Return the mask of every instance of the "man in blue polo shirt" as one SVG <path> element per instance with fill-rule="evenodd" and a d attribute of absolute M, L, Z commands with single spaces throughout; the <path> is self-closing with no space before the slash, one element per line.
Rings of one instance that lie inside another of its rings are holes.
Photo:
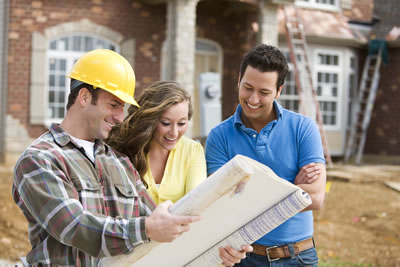
<path fill-rule="evenodd" d="M 278 176 L 299 186 L 311 196 L 312 204 L 304 210 L 258 240 L 253 245 L 254 251 L 243 260 L 235 266 L 305 266 L 318 266 L 318 259 L 313 240 L 313 219 L 312 210 L 317 210 L 321 208 L 325 194 L 326 172 L 320 134 L 314 121 L 307 117 L 284 109 L 275 101 L 280 95 L 288 69 L 286 58 L 277 47 L 261 44 L 248 51 L 241 63 L 238 83 L 239 93 L 239 104 L 234 115 L 215 127 L 208 135 L 206 149 L 207 169 L 209 176 L 237 154 L 248 156 L 270 167 Z"/>

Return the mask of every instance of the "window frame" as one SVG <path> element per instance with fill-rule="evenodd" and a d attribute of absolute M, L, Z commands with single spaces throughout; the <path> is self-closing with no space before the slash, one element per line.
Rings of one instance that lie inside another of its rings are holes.
<path fill-rule="evenodd" d="M 291 61 L 289 49 L 288 47 L 282 47 L 281 49 L 282 53 L 286 56 L 288 64 L 289 71 L 286 77 L 286 78 L 283 89 L 282 90 L 279 98 L 278 99 L 278 103 L 279 103 L 286 108 L 295 112 L 300 113 L 301 113 L 301 109 L 299 96 L 297 92 L 295 76 L 294 67 Z M 288 84 L 288 79 L 290 76 L 294 79 L 290 81 L 290 85 L 293 86 L 294 92 L 296 93 L 292 94 L 285 94 L 283 93 L 285 90 Z M 297 106 L 298 106 L 297 110 L 294 110 L 287 107 L 283 103 L 283 101 L 292 101 L 292 102 L 291 106 L 295 104 L 296 106 L 295 101 L 297 101 Z"/>
<path fill-rule="evenodd" d="M 199 55 L 206 56 L 208 61 L 208 56 L 216 56 L 218 59 L 217 63 L 218 67 L 216 68 L 218 68 L 215 72 L 221 73 L 222 76 L 223 69 L 222 65 L 223 59 L 223 54 L 221 46 L 216 42 L 215 41 L 203 38 L 196 38 L 195 43 L 195 56 Z M 161 50 L 161 61 L 160 76 L 162 80 L 170 79 L 171 75 L 170 70 L 168 67 L 167 56 L 167 41 L 165 40 L 162 45 Z M 215 47 L 216 50 L 214 51 L 198 50 L 196 44 L 199 44 L 197 43 L 202 43 Z"/>
<path fill-rule="evenodd" d="M 321 102 L 336 102 L 336 115 L 335 113 L 336 120 L 334 125 L 328 124 L 324 124 L 324 130 L 340 130 L 342 123 L 342 108 L 343 104 L 342 97 L 343 92 L 345 89 L 343 85 L 343 75 L 344 75 L 342 66 L 345 60 L 343 52 L 340 50 L 325 48 L 314 48 L 313 51 L 313 77 L 314 87 L 317 93 L 318 89 L 318 73 L 323 72 L 333 74 L 337 74 L 337 92 L 336 96 L 322 96 L 318 95 L 318 99 L 320 103 L 320 111 L 323 118 L 324 112 L 322 108 Z M 318 63 L 318 55 L 320 54 L 338 56 L 338 65 L 323 65 Z"/>
<path fill-rule="evenodd" d="M 357 56 L 354 52 L 350 51 L 348 53 L 346 65 L 347 65 L 347 84 L 348 88 L 347 97 L 347 107 L 348 115 L 346 119 L 346 126 L 349 130 L 353 123 L 354 117 L 353 118 L 355 106 L 357 104 L 359 84 L 358 81 L 358 77 L 359 69 L 358 58 Z M 352 66 L 352 58 L 354 61 L 354 66 Z M 351 77 L 355 77 L 354 78 L 352 82 Z"/>
<path fill-rule="evenodd" d="M 309 1 L 303 0 L 296 0 L 295 5 L 299 7 L 308 8 L 318 9 L 322 10 L 333 11 L 340 11 L 340 0 L 334 0 L 335 2 L 334 4 L 330 4 L 320 3 L 316 2 L 319 0 L 307 0 Z"/>
<path fill-rule="evenodd" d="M 348 77 L 345 78 L 346 72 L 343 67 L 346 65 L 349 60 L 350 55 L 354 57 L 354 53 L 346 53 L 346 48 L 340 48 L 310 45 L 309 46 L 308 56 L 313 77 L 314 87 L 317 93 L 318 79 L 318 72 L 325 72 L 337 74 L 337 96 L 318 96 L 318 101 L 330 101 L 336 103 L 336 109 L 335 113 L 336 120 L 334 125 L 324 124 L 324 129 L 330 131 L 337 131 L 342 129 L 343 127 L 342 123 L 345 118 L 343 118 L 343 109 L 344 105 L 347 105 L 347 100 L 344 104 L 343 97 L 344 92 L 348 89 L 344 83 L 344 81 L 348 82 Z M 318 54 L 324 54 L 338 56 L 338 65 L 324 65 L 318 64 Z M 282 91 L 278 101 L 281 105 L 285 101 L 299 100 L 299 95 L 285 95 Z M 282 45 L 280 50 L 286 55 L 290 49 L 286 46 Z M 294 68 L 289 58 L 288 62 L 289 70 L 294 76 Z M 301 113 L 301 106 L 299 105 L 298 113 Z M 320 103 L 320 108 L 323 115 L 323 111 Z M 295 85 L 295 79 L 291 82 Z M 357 68 L 355 71 L 355 75 L 357 75 Z M 285 87 L 288 80 L 285 80 Z"/>

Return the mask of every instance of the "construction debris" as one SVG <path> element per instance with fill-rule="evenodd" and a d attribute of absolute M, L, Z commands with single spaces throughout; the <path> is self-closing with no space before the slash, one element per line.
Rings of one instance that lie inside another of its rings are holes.
<path fill-rule="evenodd" d="M 334 169 L 327 169 L 327 175 L 328 179 L 337 179 L 348 182 L 357 182 L 364 183 L 379 182 L 383 183 L 388 182 L 400 182 L 400 178 L 398 174 L 400 171 L 400 166 L 390 165 L 367 165 L 363 166 L 347 165 L 340 165 L 336 164 Z"/>
<path fill-rule="evenodd" d="M 387 186 L 399 192 L 400 192 L 400 182 L 386 181 L 388 182 L 383 183 Z"/>

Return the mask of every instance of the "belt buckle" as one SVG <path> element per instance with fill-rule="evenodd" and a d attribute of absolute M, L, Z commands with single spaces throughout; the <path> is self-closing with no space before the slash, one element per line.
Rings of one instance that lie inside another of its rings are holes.
<path fill-rule="evenodd" d="M 270 246 L 272 247 L 267 247 L 266 250 L 267 257 L 270 262 L 276 261 L 280 259 L 281 258 L 277 258 L 271 259 L 269 254 L 269 250 L 275 248 L 279 247 L 277 246 Z"/>

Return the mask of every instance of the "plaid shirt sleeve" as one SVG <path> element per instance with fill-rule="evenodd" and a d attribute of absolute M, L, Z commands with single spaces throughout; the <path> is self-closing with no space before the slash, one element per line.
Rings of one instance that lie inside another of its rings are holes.
<path fill-rule="evenodd" d="M 135 203 L 128 203 L 134 211 L 131 216 L 106 216 L 107 212 L 93 212 L 110 205 L 106 203 L 97 203 L 103 198 L 95 195 L 105 191 L 91 190 L 96 188 L 80 183 L 85 190 L 79 189 L 69 175 L 70 170 L 66 167 L 72 162 L 65 162 L 66 158 L 49 151 L 31 148 L 27 149 L 16 165 L 13 189 L 15 199 L 29 221 L 31 242 L 34 246 L 35 240 L 40 243 L 39 239 L 43 239 L 43 230 L 60 243 L 77 249 L 97 258 L 125 253 L 133 250 L 135 246 L 148 241 L 145 231 L 145 217 L 150 214 L 154 205 L 144 192 L 143 186 L 138 183 L 138 188 L 132 188 L 138 196 L 134 198 Z M 40 253 L 46 254 L 46 249 L 42 249 Z M 47 258 L 51 256 L 44 255 L 38 258 Z M 42 233 L 34 233 L 39 228 Z M 130 163 L 131 171 L 134 170 Z"/>

